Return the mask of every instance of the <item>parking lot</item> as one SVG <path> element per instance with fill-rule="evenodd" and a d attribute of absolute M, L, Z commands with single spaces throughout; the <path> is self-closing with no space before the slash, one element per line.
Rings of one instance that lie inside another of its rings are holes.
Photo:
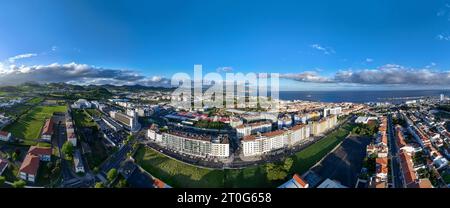
<path fill-rule="evenodd" d="M 324 179 L 328 178 L 339 181 L 343 185 L 349 187 L 354 187 L 356 183 L 357 179 L 362 167 L 362 163 L 366 153 L 366 147 L 370 142 L 370 138 L 360 137 L 350 137 L 345 139 L 341 145 L 334 151 L 324 158 L 321 163 L 312 169 L 315 173 Z"/>

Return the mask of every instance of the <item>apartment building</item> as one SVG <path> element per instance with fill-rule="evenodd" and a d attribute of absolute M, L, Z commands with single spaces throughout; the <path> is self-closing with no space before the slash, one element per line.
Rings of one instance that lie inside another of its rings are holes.
<path fill-rule="evenodd" d="M 334 116 L 326 117 L 325 117 L 317 121 L 308 122 L 311 130 L 311 134 L 315 136 L 321 135 L 322 134 L 328 130 L 333 127 L 337 124 L 337 116 L 333 115 Z"/>
<path fill-rule="evenodd" d="M 126 129 L 133 131 L 137 130 L 141 127 L 140 126 L 137 119 L 137 115 L 136 114 L 132 114 L 136 116 L 130 116 L 129 114 L 125 114 L 121 112 L 113 111 L 111 111 L 110 114 L 111 117 L 123 125 L 124 125 Z"/>
<path fill-rule="evenodd" d="M 169 130 L 166 132 L 160 133 L 155 129 L 149 129 L 148 134 L 148 138 L 159 143 L 163 146 L 174 151 L 198 157 L 229 157 L 229 141 L 227 136 L 221 135 L 217 136 L 213 136 L 205 134 L 200 134 L 188 132 L 177 130 Z"/>
<path fill-rule="evenodd" d="M 74 128 L 73 122 L 71 116 L 68 114 L 66 114 L 66 120 L 65 125 L 66 123 L 66 129 L 67 141 L 69 141 L 75 148 L 77 145 L 77 139 Z"/>
<path fill-rule="evenodd" d="M 244 156 L 250 156 L 261 155 L 273 151 L 295 145 L 296 144 L 304 140 L 310 136 L 309 130 L 308 126 L 300 124 L 288 129 L 279 130 L 265 133 L 256 135 L 249 135 L 244 137 L 241 142 Z"/>
<path fill-rule="evenodd" d="M 54 124 L 51 118 L 49 119 L 47 119 L 42 129 L 41 138 L 44 141 L 51 141 L 51 140 L 53 133 L 53 126 Z"/>
<path fill-rule="evenodd" d="M 4 131 L 0 131 L 0 141 L 5 141 L 5 142 L 10 140 L 11 138 L 11 133 L 9 132 Z"/>
<path fill-rule="evenodd" d="M 50 148 L 39 147 L 35 146 L 31 146 L 19 170 L 19 177 L 24 180 L 27 181 L 31 182 L 35 182 L 38 171 L 40 165 L 40 161 L 50 161 L 51 159 L 52 149 Z"/>
<path fill-rule="evenodd" d="M 242 138 L 249 135 L 259 133 L 264 133 L 269 132 L 272 130 L 272 126 L 271 122 L 265 121 L 263 122 L 259 122 L 246 124 L 240 125 L 236 127 L 236 134 L 238 138 Z"/>

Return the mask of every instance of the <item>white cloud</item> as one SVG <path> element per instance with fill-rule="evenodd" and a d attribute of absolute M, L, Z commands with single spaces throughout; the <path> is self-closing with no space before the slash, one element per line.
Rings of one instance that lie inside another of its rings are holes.
<path fill-rule="evenodd" d="M 323 76 L 318 75 L 318 73 L 314 71 L 307 71 L 300 73 L 296 73 L 280 74 L 279 77 L 282 78 L 290 79 L 303 82 L 308 82 L 323 83 L 332 82 L 332 80 L 326 77 L 321 77 Z"/>
<path fill-rule="evenodd" d="M 435 37 L 439 40 L 448 41 L 450 40 L 450 35 L 444 34 L 440 34 Z"/>
<path fill-rule="evenodd" d="M 395 64 L 387 64 L 376 68 L 370 69 L 348 70 L 340 70 L 331 77 L 323 77 L 314 72 L 306 72 L 295 74 L 281 74 L 280 77 L 304 82 L 327 83 L 339 83 L 369 85 L 441 85 L 450 86 L 450 71 L 442 71 L 432 70 L 428 68 L 418 69 L 410 68 Z"/>
<path fill-rule="evenodd" d="M 334 49 L 333 49 L 330 47 L 325 47 L 318 44 L 314 44 L 310 45 L 310 47 L 316 50 L 320 51 L 324 54 L 326 55 L 333 54 L 335 53 Z"/>
<path fill-rule="evenodd" d="M 37 56 L 37 54 L 33 53 L 26 53 L 28 54 L 23 54 L 17 55 L 13 57 L 8 58 L 8 60 L 10 63 L 14 63 L 18 60 L 22 59 L 29 58 Z"/>
<path fill-rule="evenodd" d="M 408 68 L 400 65 L 392 64 L 388 64 L 382 66 L 375 69 L 365 69 L 356 71 L 348 70 L 340 71 L 335 75 L 334 80 L 336 82 L 350 83 L 371 84 L 397 84 L 420 85 L 450 85 L 450 72 L 446 71 L 435 71 L 427 69 L 418 69 Z"/>
<path fill-rule="evenodd" d="M 109 69 L 83 64 L 72 63 L 62 64 L 55 63 L 48 65 L 21 66 L 11 65 L 7 67 L 0 65 L 0 85 L 15 85 L 31 81 L 40 83 L 61 82 L 65 82 L 81 84 L 104 84 L 127 85 L 131 85 L 138 84 L 148 86 L 161 86 L 170 84 L 166 78 L 160 77 L 146 77 L 133 71 L 127 70 Z"/>
<path fill-rule="evenodd" d="M 431 68 L 437 65 L 435 62 L 432 62 L 424 67 L 427 69 Z"/>
<path fill-rule="evenodd" d="M 365 61 L 369 63 L 375 61 L 371 58 L 366 58 L 366 60 Z"/>
<path fill-rule="evenodd" d="M 52 46 L 51 51 L 55 52 L 56 51 L 58 50 L 58 47 L 56 46 Z"/>

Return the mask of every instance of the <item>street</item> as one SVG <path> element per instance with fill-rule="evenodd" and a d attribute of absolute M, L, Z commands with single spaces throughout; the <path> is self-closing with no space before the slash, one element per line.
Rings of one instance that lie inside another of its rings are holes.
<path fill-rule="evenodd" d="M 390 113 L 388 116 L 388 126 L 387 130 L 389 147 L 389 156 L 391 163 L 391 179 L 390 183 L 392 184 L 393 188 L 401 188 L 403 187 L 401 174 L 399 160 L 397 156 L 397 152 L 398 152 L 396 144 L 395 133 L 394 126 L 392 122 L 392 116 Z"/>

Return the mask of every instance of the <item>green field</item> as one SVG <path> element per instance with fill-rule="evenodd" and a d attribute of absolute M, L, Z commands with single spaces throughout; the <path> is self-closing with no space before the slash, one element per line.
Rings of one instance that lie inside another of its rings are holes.
<path fill-rule="evenodd" d="M 23 115 L 15 122 L 5 127 L 5 130 L 10 132 L 17 138 L 24 140 L 24 144 L 29 145 L 36 145 L 36 139 L 38 139 L 40 135 L 41 130 L 44 124 L 46 119 L 50 118 L 54 112 L 63 112 L 67 111 L 66 106 L 39 106 L 32 108 L 27 114 Z"/>
<path fill-rule="evenodd" d="M 33 98 L 24 103 L 20 104 L 18 104 L 12 107 L 5 110 L 5 114 L 8 116 L 15 118 L 20 116 L 25 113 L 33 107 L 43 101 L 43 98 L 39 97 L 35 97 L 37 98 Z"/>
<path fill-rule="evenodd" d="M 448 173 L 446 173 L 442 175 L 443 180 L 448 184 L 450 184 L 450 174 Z"/>
<path fill-rule="evenodd" d="M 100 113 L 97 109 L 85 109 L 86 112 L 92 116 L 95 116 L 100 117 L 102 115 L 101 111 Z"/>
<path fill-rule="evenodd" d="M 93 121 L 87 112 L 83 110 L 73 110 L 73 115 L 75 124 L 80 127 L 91 127 L 96 126 L 96 125 L 95 121 Z"/>
<path fill-rule="evenodd" d="M 160 178 L 168 184 L 175 187 L 265 187 L 276 187 L 285 181 L 269 181 L 266 176 L 265 165 L 262 165 L 240 169 L 213 170 L 192 166 L 172 159 L 164 155 L 149 148 L 140 147 L 135 156 L 136 160 L 143 168 L 156 177 Z M 289 172 L 290 176 L 295 173 L 303 174 L 308 170 L 329 152 L 350 133 L 353 126 L 346 124 L 328 135 L 318 142 L 291 156 L 294 160 L 293 166 Z"/>

